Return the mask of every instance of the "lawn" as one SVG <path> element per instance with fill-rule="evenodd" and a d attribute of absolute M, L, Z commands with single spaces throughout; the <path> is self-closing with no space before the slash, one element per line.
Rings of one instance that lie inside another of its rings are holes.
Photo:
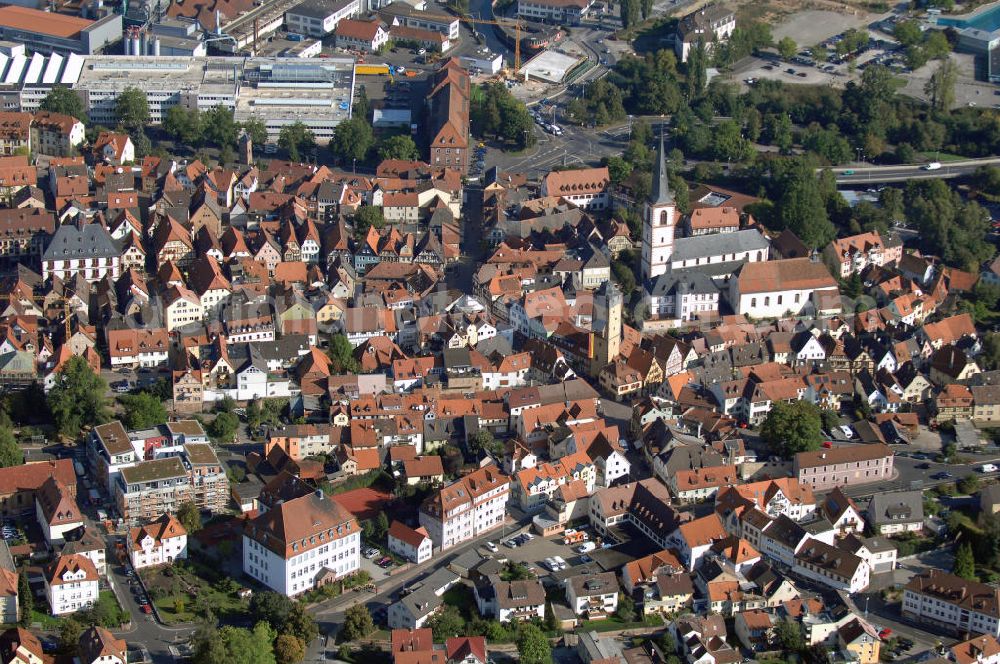
<path fill-rule="evenodd" d="M 943 163 L 966 160 L 969 157 L 947 153 L 932 151 L 928 151 L 926 152 L 918 153 L 926 160 L 937 161 Z"/>
<path fill-rule="evenodd" d="M 216 618 L 241 616 L 246 613 L 248 602 L 236 596 L 240 586 L 230 579 L 224 579 L 212 584 L 189 565 L 176 565 L 157 568 L 143 573 L 143 580 L 163 621 L 169 624 L 188 622 L 207 618 L 210 614 Z"/>
<path fill-rule="evenodd" d="M 466 620 L 476 617 L 478 614 L 476 609 L 475 600 L 472 589 L 468 586 L 464 584 L 457 584 L 446 591 L 442 597 L 444 604 L 456 607 Z"/>
<path fill-rule="evenodd" d="M 659 615 L 653 614 L 640 621 L 625 623 L 613 615 L 605 619 L 601 620 L 582 621 L 577 628 L 577 632 L 584 631 L 595 631 L 600 632 L 651 627 L 658 627 L 663 625 L 663 620 Z"/>

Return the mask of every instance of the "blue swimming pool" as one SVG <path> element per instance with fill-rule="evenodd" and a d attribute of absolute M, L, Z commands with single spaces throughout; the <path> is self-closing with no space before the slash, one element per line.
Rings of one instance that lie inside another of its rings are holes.
<path fill-rule="evenodd" d="M 1000 29 L 1000 4 L 988 8 L 968 19 L 937 18 L 937 24 L 947 26 L 951 26 L 957 28 L 973 28 L 985 31 L 990 32 Z"/>

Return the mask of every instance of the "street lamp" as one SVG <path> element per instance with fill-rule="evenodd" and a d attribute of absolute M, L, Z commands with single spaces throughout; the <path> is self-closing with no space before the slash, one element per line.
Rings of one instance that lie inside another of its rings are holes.
<path fill-rule="evenodd" d="M 352 173 L 356 174 L 356 158 L 352 158 Z"/>

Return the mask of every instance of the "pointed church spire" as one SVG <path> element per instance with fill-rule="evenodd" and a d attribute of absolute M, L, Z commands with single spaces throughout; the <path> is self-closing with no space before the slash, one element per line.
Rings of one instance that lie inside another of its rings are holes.
<path fill-rule="evenodd" d="M 666 163 L 665 134 L 665 127 L 661 122 L 660 131 L 660 140 L 653 182 L 654 188 L 651 197 L 651 205 L 670 205 L 674 204 L 674 199 L 669 187 L 668 174 Z"/>

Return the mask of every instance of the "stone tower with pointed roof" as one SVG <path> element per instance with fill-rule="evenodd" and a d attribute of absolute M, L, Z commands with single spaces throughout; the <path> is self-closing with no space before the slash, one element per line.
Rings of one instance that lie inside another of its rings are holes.
<path fill-rule="evenodd" d="M 597 376 L 603 368 L 615 360 L 620 352 L 623 333 L 623 296 L 621 290 L 609 279 L 594 293 L 593 304 L 591 355 L 591 375 Z"/>
<path fill-rule="evenodd" d="M 667 271 L 673 248 L 675 228 L 677 220 L 675 200 L 670 190 L 666 165 L 665 130 L 661 127 L 659 147 L 653 181 L 653 191 L 646 205 L 642 241 L 642 276 L 645 281 L 650 281 Z"/>

